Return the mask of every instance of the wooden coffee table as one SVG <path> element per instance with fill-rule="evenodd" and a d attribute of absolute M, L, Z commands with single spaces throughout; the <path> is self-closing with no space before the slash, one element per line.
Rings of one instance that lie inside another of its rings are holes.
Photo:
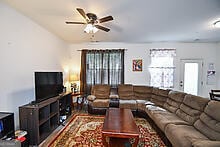
<path fill-rule="evenodd" d="M 139 139 L 139 130 L 134 121 L 134 119 L 132 113 L 130 109 L 116 108 L 109 108 L 106 113 L 106 115 L 103 126 L 102 133 L 102 138 L 104 146 L 109 146 L 111 138 L 126 139 L 134 140 L 132 142 L 132 146 L 136 147 L 138 143 Z"/>

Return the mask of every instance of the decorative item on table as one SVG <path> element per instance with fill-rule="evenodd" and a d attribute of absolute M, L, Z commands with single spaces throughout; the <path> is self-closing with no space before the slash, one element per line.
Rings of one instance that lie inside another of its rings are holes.
<path fill-rule="evenodd" d="M 22 130 L 18 130 L 16 131 L 15 132 L 15 137 L 18 138 L 25 137 L 23 136 L 27 135 L 27 131 Z"/>
<path fill-rule="evenodd" d="M 60 120 L 60 123 L 62 123 L 67 119 L 67 115 L 61 115 L 60 118 L 59 122 Z"/>
<path fill-rule="evenodd" d="M 27 131 L 22 130 L 18 130 L 16 131 L 15 132 L 15 136 L 16 140 L 20 141 L 21 143 L 26 141 L 27 137 L 26 139 Z"/>
<path fill-rule="evenodd" d="M 79 74 L 75 73 L 70 73 L 70 77 L 69 78 L 71 85 L 71 91 L 75 93 L 78 92 L 79 87 L 77 83 L 79 82 Z"/>
<path fill-rule="evenodd" d="M 134 60 L 133 61 L 133 71 L 142 71 L 142 59 L 136 59 Z"/>

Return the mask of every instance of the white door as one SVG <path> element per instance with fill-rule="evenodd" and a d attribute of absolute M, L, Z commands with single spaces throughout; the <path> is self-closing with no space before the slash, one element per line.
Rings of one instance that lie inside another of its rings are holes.
<path fill-rule="evenodd" d="M 179 86 L 180 86 L 180 90 L 185 91 L 183 92 L 191 94 L 196 95 L 201 95 L 201 89 L 203 84 L 202 79 L 202 75 L 203 61 L 199 59 L 181 59 L 180 77 L 180 81 Z"/>

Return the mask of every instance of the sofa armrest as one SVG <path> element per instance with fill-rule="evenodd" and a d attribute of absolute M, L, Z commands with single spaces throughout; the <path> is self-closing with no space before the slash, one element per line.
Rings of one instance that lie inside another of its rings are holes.
<path fill-rule="evenodd" d="M 96 98 L 96 96 L 92 95 L 88 95 L 87 98 L 87 100 L 92 101 L 94 101 Z"/>
<path fill-rule="evenodd" d="M 198 140 L 196 141 L 195 141 L 192 143 L 193 147 L 219 147 L 220 145 L 220 141 L 216 141 L 206 140 Z"/>
<path fill-rule="evenodd" d="M 144 105 L 154 105 L 156 104 L 150 101 L 148 101 L 144 103 L 146 104 Z"/>
<path fill-rule="evenodd" d="M 115 95 L 110 95 L 109 98 L 111 99 L 115 99 L 119 98 L 119 96 L 114 94 Z"/>

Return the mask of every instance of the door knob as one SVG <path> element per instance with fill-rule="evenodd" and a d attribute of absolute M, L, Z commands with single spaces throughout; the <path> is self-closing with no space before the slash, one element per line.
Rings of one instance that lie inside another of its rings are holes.
<path fill-rule="evenodd" d="M 180 81 L 180 87 L 183 87 L 183 81 Z"/>

